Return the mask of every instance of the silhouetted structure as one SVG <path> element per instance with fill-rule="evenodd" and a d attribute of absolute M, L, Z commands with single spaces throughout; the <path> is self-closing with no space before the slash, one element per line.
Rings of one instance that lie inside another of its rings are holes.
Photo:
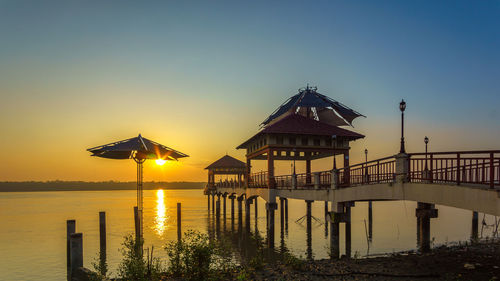
<path fill-rule="evenodd" d="M 142 164 L 148 159 L 176 160 L 183 157 L 189 157 L 185 154 L 163 145 L 142 137 L 140 134 L 136 137 L 99 146 L 88 149 L 92 154 L 91 156 L 113 159 L 133 159 L 137 164 L 137 219 L 138 217 L 140 228 L 135 230 L 138 239 L 142 238 L 142 224 L 143 202 L 143 168 Z"/>

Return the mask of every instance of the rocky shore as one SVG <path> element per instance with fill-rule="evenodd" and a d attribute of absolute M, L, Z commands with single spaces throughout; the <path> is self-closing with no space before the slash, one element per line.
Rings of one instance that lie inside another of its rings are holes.
<path fill-rule="evenodd" d="M 433 249 L 431 253 L 423 254 L 412 252 L 399 253 L 381 257 L 361 259 L 341 259 L 336 261 L 324 260 L 306 261 L 299 265 L 292 266 L 282 263 L 275 265 L 267 265 L 255 272 L 249 272 L 249 280 L 375 280 L 498 280 L 500 276 L 500 241 L 495 241 L 485 242 L 447 247 L 442 246 Z"/>

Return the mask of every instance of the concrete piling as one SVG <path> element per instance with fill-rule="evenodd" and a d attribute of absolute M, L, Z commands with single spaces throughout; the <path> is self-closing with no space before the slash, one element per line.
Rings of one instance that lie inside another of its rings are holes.
<path fill-rule="evenodd" d="M 243 227 L 243 222 L 242 205 L 243 197 L 239 197 L 237 198 L 238 206 L 238 229 L 241 233 L 242 225 Z"/>
<path fill-rule="evenodd" d="M 254 200 L 254 215 L 257 222 L 258 214 L 258 198 L 257 196 Z"/>
<path fill-rule="evenodd" d="M 226 200 L 227 194 L 224 194 L 222 195 L 223 199 L 223 219 L 225 223 L 226 217 Z"/>
<path fill-rule="evenodd" d="M 306 229 L 307 233 L 307 259 L 311 260 L 312 258 L 312 212 L 311 207 L 313 200 L 306 200 L 306 217 L 307 225 Z"/>
<path fill-rule="evenodd" d="M 215 193 L 212 193 L 212 213 L 216 212 L 215 211 Z"/>
<path fill-rule="evenodd" d="M 372 205 L 372 201 L 369 201 L 368 204 L 368 237 L 369 241 L 372 241 L 373 235 L 373 220 Z"/>
<path fill-rule="evenodd" d="M 252 200 L 250 199 L 246 199 L 245 202 L 245 227 L 247 232 L 251 231 L 250 230 L 250 212 Z"/>
<path fill-rule="evenodd" d="M 350 258 L 351 256 L 351 207 L 348 203 L 345 207 L 345 254 L 347 258 Z"/>
<path fill-rule="evenodd" d="M 478 212 L 474 211 L 473 211 L 472 216 L 472 222 L 471 239 L 472 241 L 476 241 L 478 238 L 478 225 L 479 227 L 478 220 Z"/>
<path fill-rule="evenodd" d="M 269 248 L 274 248 L 275 227 L 275 211 L 277 208 L 277 203 L 275 202 L 268 202 L 267 204 L 266 202 L 266 207 L 268 215 L 268 235 L 267 239 Z"/>
<path fill-rule="evenodd" d="M 284 215 L 284 198 L 281 197 L 279 198 L 280 202 L 280 230 L 282 234 L 284 231 L 284 220 L 285 222 Z"/>
<path fill-rule="evenodd" d="M 418 229 L 417 231 L 420 251 L 424 253 L 430 251 L 430 218 L 436 218 L 438 214 L 437 209 L 435 209 L 433 204 L 418 202 L 417 205 L 416 213 Z"/>
<path fill-rule="evenodd" d="M 220 198 L 214 203 L 216 203 L 215 206 L 216 217 L 217 221 L 220 219 Z"/>
<path fill-rule="evenodd" d="M 284 199 L 285 207 L 285 231 L 287 234 L 288 236 L 288 199 L 286 198 Z"/>
<path fill-rule="evenodd" d="M 220 231 L 220 200 L 217 200 L 216 203 L 215 207 L 216 209 L 216 231 L 217 237 L 219 237 Z"/>

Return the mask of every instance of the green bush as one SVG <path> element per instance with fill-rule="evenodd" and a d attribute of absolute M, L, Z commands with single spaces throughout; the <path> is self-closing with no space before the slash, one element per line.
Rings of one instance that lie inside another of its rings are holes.
<path fill-rule="evenodd" d="M 142 249 L 143 241 L 136 242 L 135 238 L 131 235 L 126 236 L 121 250 L 123 257 L 123 259 L 118 268 L 118 274 L 123 280 L 132 281 L 152 281 L 161 280 L 162 272 L 162 266 L 160 260 L 153 256 L 154 248 L 146 249 L 146 259 L 139 249 Z"/>
<path fill-rule="evenodd" d="M 173 241 L 168 243 L 165 248 L 169 259 L 167 271 L 171 276 L 180 277 L 184 280 L 224 280 L 234 267 L 230 248 L 224 243 L 219 241 L 213 241 L 209 239 L 208 235 L 200 233 L 196 231 L 188 230 L 180 241 Z"/>
<path fill-rule="evenodd" d="M 105 280 L 107 279 L 108 267 L 106 260 L 102 260 L 99 254 L 99 257 L 95 258 L 93 262 L 92 261 L 92 266 L 95 272 L 88 278 L 92 281 L 100 281 Z"/>

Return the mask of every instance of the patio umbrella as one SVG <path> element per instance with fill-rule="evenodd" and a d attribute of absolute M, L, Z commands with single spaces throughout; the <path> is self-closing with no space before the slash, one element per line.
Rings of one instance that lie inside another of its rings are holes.
<path fill-rule="evenodd" d="M 142 164 L 148 159 L 176 160 L 183 157 L 189 157 L 185 154 L 163 145 L 143 137 L 140 134 L 136 137 L 107 144 L 87 149 L 94 156 L 112 159 L 133 159 L 137 164 L 137 206 L 139 214 L 140 226 L 140 232 L 138 237 L 142 239 L 142 221 L 143 199 L 143 169 Z"/>
<path fill-rule="evenodd" d="M 317 92 L 317 88 L 308 86 L 305 88 L 299 89 L 299 93 L 293 96 L 286 101 L 269 116 L 261 125 L 265 126 L 274 120 L 278 120 L 282 117 L 292 114 L 298 114 L 335 126 L 352 126 L 352 121 L 356 118 L 361 116 L 365 117 L 365 116 L 353 110 L 337 101 L 330 98 Z"/>

